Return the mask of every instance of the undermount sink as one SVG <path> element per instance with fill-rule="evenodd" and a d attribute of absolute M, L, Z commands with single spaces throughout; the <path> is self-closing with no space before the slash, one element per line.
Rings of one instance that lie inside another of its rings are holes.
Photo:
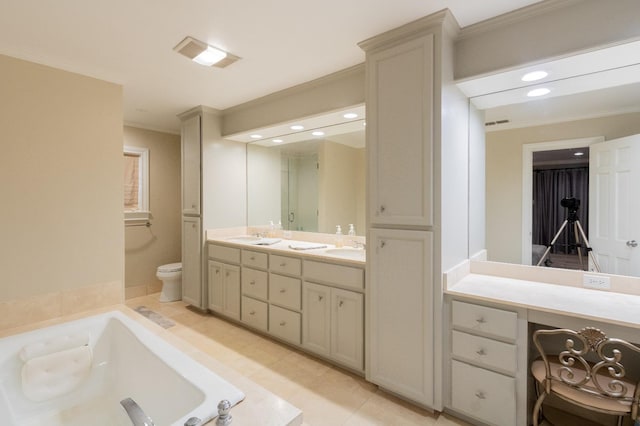
<path fill-rule="evenodd" d="M 341 248 L 331 248 L 325 250 L 325 254 L 338 257 L 346 258 L 354 260 L 364 261 L 366 258 L 366 254 L 365 250 L 361 249 L 353 248 L 348 248 L 345 247 Z"/>

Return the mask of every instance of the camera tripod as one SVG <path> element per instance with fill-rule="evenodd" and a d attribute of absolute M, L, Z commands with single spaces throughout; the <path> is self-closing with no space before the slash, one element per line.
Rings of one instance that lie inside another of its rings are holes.
<path fill-rule="evenodd" d="M 600 268 L 584 231 L 577 216 L 577 207 L 574 209 L 569 209 L 569 215 L 564 221 L 551 242 L 538 262 L 536 266 L 540 266 L 544 261 L 554 244 L 568 224 L 571 223 L 574 228 L 574 233 L 580 265 L 583 266 L 582 253 L 582 246 L 580 243 L 580 238 L 581 236 L 585 244 L 586 250 L 595 268 L 596 272 L 600 272 Z"/>

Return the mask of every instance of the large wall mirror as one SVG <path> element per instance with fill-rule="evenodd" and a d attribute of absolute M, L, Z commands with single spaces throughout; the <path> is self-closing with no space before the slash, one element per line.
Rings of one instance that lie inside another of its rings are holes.
<path fill-rule="evenodd" d="M 267 226 L 272 222 L 286 230 L 327 233 L 335 233 L 337 224 L 341 226 L 343 234 L 347 234 L 350 225 L 354 226 L 357 235 L 365 235 L 365 178 L 366 164 L 364 106 L 331 113 L 312 121 L 304 120 L 288 124 L 279 130 L 265 129 L 247 135 L 255 140 L 247 144 L 248 226 Z"/>
<path fill-rule="evenodd" d="M 486 126 L 486 244 L 488 260 L 573 269 L 596 270 L 607 273 L 640 276 L 640 220 L 637 212 L 640 207 L 640 103 L 640 42 L 632 42 L 522 69 L 461 83 L 461 87 L 477 108 L 484 111 Z M 547 75 L 536 81 L 521 81 L 523 75 L 533 71 L 545 71 Z M 589 259 L 586 242 L 592 247 L 598 270 Z M 576 222 L 584 229 L 587 239 L 576 237 Z M 540 263 L 541 257 L 557 235 L 556 243 Z M 582 266 L 576 245 L 581 246 Z M 564 221 L 569 222 L 561 232 Z"/>

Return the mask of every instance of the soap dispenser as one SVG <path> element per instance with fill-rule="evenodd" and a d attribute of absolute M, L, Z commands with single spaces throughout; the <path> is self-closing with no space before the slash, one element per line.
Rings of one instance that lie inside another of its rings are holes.
<path fill-rule="evenodd" d="M 338 249 L 339 248 L 343 246 L 343 236 L 340 224 L 336 226 L 335 245 Z"/>
<path fill-rule="evenodd" d="M 349 224 L 349 228 L 348 235 L 350 237 L 355 237 L 356 235 L 354 224 Z"/>

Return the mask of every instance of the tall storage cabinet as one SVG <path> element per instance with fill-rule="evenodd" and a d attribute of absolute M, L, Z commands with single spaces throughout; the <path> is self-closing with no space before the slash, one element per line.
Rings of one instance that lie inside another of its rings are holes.
<path fill-rule="evenodd" d="M 444 204 L 443 137 L 449 126 L 441 112 L 447 108 L 443 99 L 444 87 L 451 76 L 452 29 L 456 32 L 457 26 L 449 11 L 445 10 L 362 42 L 360 46 L 366 53 L 368 193 L 367 242 L 368 246 L 366 316 L 366 375 L 368 380 L 421 405 L 438 410 L 442 409 L 442 352 L 442 271 L 445 255 L 448 262 L 455 258 L 443 250 L 443 217 L 450 213 Z M 446 140 L 464 155 L 467 140 Z M 459 119 L 466 121 L 467 115 L 462 113 Z"/>
<path fill-rule="evenodd" d="M 244 226 L 246 222 L 246 156 L 246 146 L 241 143 L 224 140 L 221 135 L 219 111 L 200 106 L 178 115 L 182 122 L 181 130 L 182 204 L 182 299 L 193 306 L 203 310 L 208 308 L 208 273 L 207 254 L 205 248 L 206 230 L 213 228 Z"/>

